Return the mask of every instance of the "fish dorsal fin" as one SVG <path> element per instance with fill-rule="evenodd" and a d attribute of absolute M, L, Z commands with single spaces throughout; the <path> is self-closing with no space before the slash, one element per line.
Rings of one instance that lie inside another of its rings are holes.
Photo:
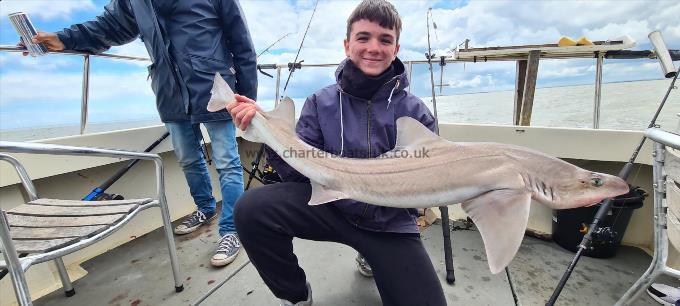
<path fill-rule="evenodd" d="M 441 140 L 443 139 L 431 131 L 420 122 L 413 118 L 406 116 L 405 117 L 401 117 L 396 120 L 397 130 L 397 136 L 395 149 L 416 148 L 420 148 Z"/>
<path fill-rule="evenodd" d="M 285 133 L 283 134 L 295 135 L 295 106 L 293 100 L 287 97 L 286 97 L 280 101 L 276 108 L 268 112 L 261 112 L 256 114 L 253 120 L 264 120 L 266 123 L 263 129 L 271 131 L 279 131 Z M 265 139 L 261 137 L 260 132 L 253 128 L 252 129 L 252 124 L 243 132 L 242 137 L 250 142 L 264 143 Z"/>
<path fill-rule="evenodd" d="M 511 261 L 520 247 L 528 222 L 531 199 L 530 192 L 506 189 L 491 191 L 474 198 L 462 204 L 464 211 L 472 218 L 482 237 L 485 247 L 488 263 L 491 273 L 496 274 L 502 271 Z"/>
<path fill-rule="evenodd" d="M 211 96 L 207 106 L 207 111 L 214 112 L 219 111 L 225 109 L 227 104 L 235 101 L 235 96 L 233 91 L 228 84 L 222 77 L 218 72 L 216 72 L 213 84 L 211 91 Z"/>
<path fill-rule="evenodd" d="M 278 104 L 274 110 L 267 112 L 263 112 L 262 114 L 270 123 L 278 128 L 289 130 L 294 129 L 295 121 L 295 108 L 294 101 L 288 97 L 284 97 Z"/>

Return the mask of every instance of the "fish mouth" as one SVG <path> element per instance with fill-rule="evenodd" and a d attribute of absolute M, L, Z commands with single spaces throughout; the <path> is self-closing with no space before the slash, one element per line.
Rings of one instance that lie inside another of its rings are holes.
<path fill-rule="evenodd" d="M 588 204 L 582 207 L 591 207 L 597 205 L 607 199 L 608 199 L 610 198 L 605 198 L 605 199 L 591 203 L 592 204 Z"/>

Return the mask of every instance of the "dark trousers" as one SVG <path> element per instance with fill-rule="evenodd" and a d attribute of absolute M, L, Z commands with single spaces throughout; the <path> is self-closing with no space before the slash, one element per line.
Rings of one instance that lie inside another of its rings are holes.
<path fill-rule="evenodd" d="M 346 221 L 339 210 L 332 205 L 323 205 L 311 206 L 307 204 L 311 194 L 311 186 L 306 183 L 278 183 L 271 185 L 267 185 L 245 192 L 236 203 L 235 212 L 235 224 L 242 244 L 260 275 L 275 296 L 293 302 L 303 301 L 307 298 L 306 277 L 293 251 L 293 237 L 311 240 L 336 242 L 350 246 L 365 256 L 372 268 L 376 284 L 384 305 L 447 305 L 442 288 L 431 261 L 418 234 L 380 233 L 359 229 Z"/>

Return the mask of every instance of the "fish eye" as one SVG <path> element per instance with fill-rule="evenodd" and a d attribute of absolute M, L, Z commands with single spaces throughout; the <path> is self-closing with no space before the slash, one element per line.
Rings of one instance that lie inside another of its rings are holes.
<path fill-rule="evenodd" d="M 602 179 L 598 178 L 592 178 L 591 181 L 591 185 L 595 187 L 600 187 L 604 184 Z"/>

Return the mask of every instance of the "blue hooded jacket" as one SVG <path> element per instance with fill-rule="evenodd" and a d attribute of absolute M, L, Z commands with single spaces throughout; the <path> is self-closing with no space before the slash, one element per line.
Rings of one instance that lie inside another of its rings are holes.
<path fill-rule="evenodd" d="M 361 99 L 344 92 L 337 83 L 323 88 L 307 98 L 296 126 L 296 133 L 305 142 L 319 149 L 339 156 L 357 158 L 373 158 L 394 148 L 396 143 L 396 121 L 399 117 L 408 116 L 418 120 L 431 130 L 435 130 L 435 120 L 427 107 L 419 98 L 403 90 L 409 85 L 404 66 L 398 58 L 393 63 L 397 75 L 380 87 L 370 100 Z M 363 229 L 380 232 L 419 233 L 415 220 L 418 210 L 377 206 L 347 199 L 333 202 L 349 222 Z M 269 162 L 285 182 L 305 182 L 309 180 L 290 166 L 272 151 L 268 150 Z M 339 65 L 336 71 L 336 80 L 339 81 L 348 58 Z"/>
<path fill-rule="evenodd" d="M 95 53 L 105 52 L 110 47 L 130 42 L 139 36 L 144 43 L 152 61 L 148 68 L 152 88 L 156 96 L 157 109 L 163 122 L 177 122 L 190 120 L 194 123 L 232 119 L 225 110 L 212 113 L 206 110 L 215 74 L 219 72 L 231 87 L 238 93 L 256 99 L 257 85 L 256 56 L 244 16 L 237 0 L 195 0 L 187 1 L 165 0 L 112 0 L 105 8 L 104 12 L 94 20 L 72 26 L 57 33 L 67 50 Z"/>

